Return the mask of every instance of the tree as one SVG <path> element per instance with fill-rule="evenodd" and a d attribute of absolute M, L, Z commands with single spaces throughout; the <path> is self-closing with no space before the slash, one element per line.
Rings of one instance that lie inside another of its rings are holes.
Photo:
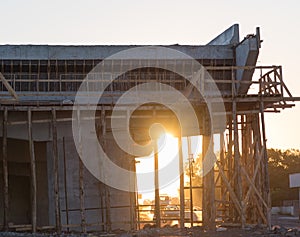
<path fill-rule="evenodd" d="M 300 173 L 300 150 L 294 149 L 283 150 L 277 149 L 268 149 L 268 159 L 270 182 L 270 187 L 272 203 L 273 206 L 281 206 L 284 200 L 298 200 L 298 190 L 289 188 L 289 174 L 296 173 Z M 200 153 L 192 163 L 192 186 L 202 186 L 202 178 L 200 174 L 199 174 L 202 168 L 202 157 Z M 188 178 L 190 174 L 189 161 L 185 165 L 185 174 Z M 187 181 L 185 185 L 189 186 L 189 181 Z"/>
<path fill-rule="evenodd" d="M 300 173 L 300 151 L 295 149 L 284 150 L 274 149 L 268 149 L 268 155 L 269 159 L 268 163 L 269 165 L 270 187 L 271 194 L 272 206 L 281 206 L 284 200 L 294 200 L 298 199 L 298 190 L 289 188 L 289 174 L 296 173 Z"/>
<path fill-rule="evenodd" d="M 198 154 L 196 158 L 195 157 L 191 163 L 191 171 L 190 168 L 189 161 L 185 163 L 185 175 L 188 177 L 190 177 L 190 173 L 192 177 L 192 185 L 195 186 L 201 186 L 202 184 L 202 176 L 200 173 L 202 169 L 202 154 Z M 186 181 L 186 186 L 189 186 L 190 184 L 189 178 L 187 182 Z"/>

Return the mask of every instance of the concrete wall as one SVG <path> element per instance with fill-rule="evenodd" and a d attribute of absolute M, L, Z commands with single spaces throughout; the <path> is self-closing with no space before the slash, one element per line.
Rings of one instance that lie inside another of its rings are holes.
<path fill-rule="evenodd" d="M 9 193 L 9 222 L 12 224 L 31 224 L 31 193 L 30 186 L 31 180 L 28 142 L 24 140 L 8 139 L 8 151 Z M 48 187 L 46 158 L 45 154 L 46 148 L 46 144 L 42 142 L 35 142 L 36 165 L 37 187 L 37 223 L 39 226 L 48 225 L 48 202 L 47 187 Z M 3 179 L 1 178 L 0 187 L 0 201 L 1 199 L 0 209 L 3 210 Z M 3 220 L 3 212 L 1 210 L 0 218 L 1 223 Z M 2 162 L 1 164 L 1 177 L 2 177 Z"/>
<path fill-rule="evenodd" d="M 105 200 L 108 196 L 105 192 L 105 185 L 98 180 L 84 167 L 83 172 L 84 194 L 84 209 L 85 222 L 89 224 L 101 223 L 105 223 L 106 226 L 99 226 L 88 227 L 87 230 L 107 230 L 107 212 L 109 212 L 111 225 L 111 229 L 123 229 L 128 230 L 132 228 L 131 221 L 133 217 L 132 208 L 134 208 L 134 202 L 131 198 L 133 194 L 107 187 L 109 194 L 109 200 Z M 63 130 L 66 137 L 61 137 L 58 141 L 59 163 L 59 188 L 61 215 L 61 221 L 63 225 L 67 224 L 66 201 L 68 204 L 68 224 L 81 224 L 80 199 L 79 172 L 79 157 L 70 131 L 66 132 L 71 126 L 66 126 L 59 132 L 61 135 Z M 55 225 L 54 186 L 53 166 L 52 141 L 47 142 L 47 154 L 48 172 L 49 188 L 48 192 L 50 201 L 49 206 L 49 225 Z M 124 159 L 124 155 L 111 139 L 107 139 L 106 142 L 109 157 L 113 157 L 118 165 L 126 166 L 129 168 L 131 160 Z M 81 227 L 69 228 L 73 230 L 81 231 Z M 111 203 L 108 208 L 107 203 Z"/>
<path fill-rule="evenodd" d="M 10 216 L 9 221 L 15 224 L 31 224 L 30 179 L 30 164 L 27 126 L 25 112 L 9 112 L 9 121 L 26 121 L 22 124 L 8 126 L 8 155 L 9 179 Z M 102 223 L 107 224 L 107 211 L 110 211 L 111 229 L 124 229 L 128 230 L 133 228 L 132 221 L 134 217 L 134 194 L 121 191 L 111 188 L 107 188 L 109 195 L 105 193 L 105 185 L 98 181 L 84 166 L 83 171 L 85 219 L 87 223 Z M 57 127 L 58 137 L 59 175 L 59 192 L 62 224 L 67 224 L 66 211 L 66 197 L 68 200 L 68 211 L 69 224 L 81 224 L 79 185 L 79 157 L 73 141 L 71 125 L 71 121 L 67 122 L 59 122 Z M 36 164 L 37 186 L 37 226 L 55 225 L 55 209 L 54 186 L 52 134 L 50 123 L 33 123 L 33 135 L 35 148 Z M 125 168 L 133 170 L 134 166 L 133 159 L 123 152 L 114 142 L 112 135 L 108 134 L 106 140 L 106 145 L 105 149 L 114 162 Z M 1 177 L 0 186 L 0 222 L 3 222 L 3 181 Z M 44 114 L 33 113 L 33 118 L 36 119 L 46 117 L 50 118 L 50 112 Z M 88 227 L 87 230 L 104 230 L 108 227 L 99 226 Z M 79 227 L 70 229 L 80 231 L 83 230 Z M 2 161 L 0 167 L 0 172 L 2 176 Z M 106 208 L 106 203 L 110 203 L 110 208 Z M 110 199 L 105 201 L 106 196 Z M 65 157 L 66 167 L 64 164 Z M 2 160 L 2 152 L 0 156 Z"/>

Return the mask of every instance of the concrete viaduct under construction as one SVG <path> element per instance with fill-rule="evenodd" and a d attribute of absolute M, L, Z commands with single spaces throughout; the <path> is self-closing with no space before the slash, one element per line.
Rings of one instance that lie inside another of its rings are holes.
<path fill-rule="evenodd" d="M 82 140 L 88 140 L 88 133 L 78 128 L 79 138 L 76 145 L 72 130 L 72 122 L 75 114 L 77 119 L 88 121 L 89 100 L 82 99 L 75 113 L 76 95 L 82 83 L 96 66 L 106 60 L 106 64 L 102 68 L 100 80 L 91 81 L 84 88 L 97 95 L 99 84 L 105 80 L 109 82 L 95 105 L 94 135 L 107 155 L 116 165 L 134 173 L 137 156 L 128 153 L 118 146 L 111 122 L 114 108 L 123 94 L 127 91 L 145 83 L 153 82 L 170 86 L 185 96 L 192 106 L 197 117 L 197 124 L 191 124 L 188 130 L 180 129 L 180 121 L 168 107 L 161 103 L 146 103 L 130 110 L 130 99 L 119 115 L 129 121 L 129 131 L 134 141 L 143 145 L 150 141 L 148 130 L 152 123 L 161 123 L 178 138 L 178 161 L 183 172 L 182 137 L 193 136 L 202 136 L 202 156 L 214 149 L 209 144 L 213 135 L 220 137 L 219 154 L 211 169 L 202 177 L 202 185 L 198 186 L 185 187 L 184 174 L 180 174 L 180 214 L 177 218 L 180 226 L 200 224 L 209 229 L 214 229 L 218 223 L 244 227 L 253 224 L 271 225 L 270 214 L 271 205 L 268 172 L 264 112 L 278 112 L 283 109 L 292 107 L 295 100 L 282 80 L 282 66 L 256 66 L 261 44 L 259 28 L 252 34 L 246 36 L 243 40 L 239 40 L 239 25 L 233 25 L 206 45 L 197 46 L 183 45 L 163 46 L 168 50 L 177 51 L 193 59 L 165 57 L 164 53 L 160 54 L 155 51 L 156 46 L 147 46 L 146 52 L 151 56 L 144 58 L 107 58 L 122 51 L 136 48 L 138 46 L 90 46 L 0 45 L 0 101 L 1 141 L 0 226 L 4 230 L 32 231 L 49 230 L 60 232 L 65 231 L 112 231 L 116 229 L 136 230 L 146 223 L 152 223 L 162 227 L 161 212 L 163 207 L 160 201 L 157 166 L 155 169 L 155 201 L 153 208 L 156 218 L 150 221 L 140 219 L 141 209 L 137 199 L 136 181 L 130 176 L 122 180 L 129 186 L 128 191 L 112 187 L 95 176 L 81 159 Z M 193 67 L 198 63 L 205 67 L 220 92 L 224 111 L 211 111 L 210 109 L 216 95 L 208 93 L 211 81 L 207 80 L 200 80 L 201 85 L 192 83 L 187 77 L 195 78 Z M 184 189 L 191 189 L 190 198 L 201 197 L 202 220 L 196 220 L 185 215 L 185 210 L 193 210 L 193 200 L 186 206 Z M 221 120 L 226 126 L 211 126 L 212 116 Z M 173 67 L 182 70 L 186 77 L 169 69 Z M 149 91 L 150 95 L 155 96 L 157 91 Z M 159 158 L 155 152 L 155 165 Z M 133 64 L 143 66 L 129 67 Z M 125 67 L 131 68 L 123 73 Z"/>

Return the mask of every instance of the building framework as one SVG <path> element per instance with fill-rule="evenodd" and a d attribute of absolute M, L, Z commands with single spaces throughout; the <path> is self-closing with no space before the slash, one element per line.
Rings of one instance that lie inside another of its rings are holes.
<path fill-rule="evenodd" d="M 76 47 L 50 46 L 0 46 L 1 109 L 2 161 L 1 202 L 0 206 L 3 211 L 0 215 L 4 230 L 34 231 L 51 229 L 58 232 L 75 230 L 85 232 L 94 230 L 110 232 L 115 229 L 137 229 L 146 223 L 153 223 L 162 227 L 161 212 L 163 208 L 159 199 L 159 190 L 156 185 L 156 198 L 154 208 L 156 220 L 146 221 L 140 219 L 141 207 L 137 201 L 136 193 L 121 191 L 110 187 L 97 180 L 84 166 L 74 145 L 71 128 L 74 97 L 85 76 L 100 62 L 107 56 L 132 46 L 80 46 Z M 260 46 L 259 31 L 239 42 L 238 26 L 234 25 L 205 46 L 168 46 L 171 48 L 189 54 L 205 67 L 212 76 L 221 92 L 225 108 L 226 130 L 216 127 L 214 131 L 210 131 L 210 119 L 206 111 L 208 105 L 200 98 L 187 80 L 179 75 L 166 70 L 151 67 L 137 69 L 118 76 L 105 91 L 104 95 L 98 105 L 95 125 L 99 142 L 117 165 L 131 171 L 135 171 L 135 157 L 125 153 L 115 143 L 110 125 L 111 112 L 116 102 L 122 93 L 135 86 L 145 82 L 154 81 L 170 85 L 185 94 L 193 104 L 198 115 L 200 131 L 178 133 L 178 123 L 174 114 L 161 104 L 149 104 L 142 106 L 131 115 L 130 129 L 133 137 L 140 142 L 150 140 L 146 133 L 153 122 L 160 122 L 173 131 L 178 138 L 180 170 L 183 170 L 182 137 L 201 134 L 203 140 L 202 156 L 208 152 L 211 136 L 218 134 L 220 138 L 220 152 L 215 166 L 202 180 L 201 186 L 184 187 L 184 176 L 180 175 L 180 214 L 178 219 L 182 228 L 187 222 L 191 225 L 201 223 L 205 228 L 214 229 L 217 223 L 243 227 L 253 224 L 271 225 L 270 210 L 271 206 L 264 116 L 266 112 L 276 112 L 294 106 L 293 102 L 299 99 L 292 96 L 283 81 L 281 66 L 255 66 Z M 193 213 L 193 202 L 186 208 L 185 201 L 185 189 L 191 190 L 189 199 L 202 197 L 202 220 L 195 221 L 192 216 L 186 217 L 185 213 L 186 209 Z M 117 70 L 133 62 L 126 60 L 111 60 L 107 77 L 113 77 Z M 190 61 L 179 60 L 169 61 L 164 60 L 166 64 L 183 67 L 189 72 L 192 65 Z M 85 109 L 81 109 L 77 114 L 78 118 L 85 120 L 90 119 L 85 114 Z M 123 117 L 128 116 L 128 107 L 125 108 Z M 214 111 L 216 117 L 221 111 Z M 96 86 L 90 86 L 97 92 Z"/>

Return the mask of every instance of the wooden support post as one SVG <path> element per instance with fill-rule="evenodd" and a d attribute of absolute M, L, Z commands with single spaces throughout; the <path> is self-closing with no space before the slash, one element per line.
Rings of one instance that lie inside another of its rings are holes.
<path fill-rule="evenodd" d="M 190 184 L 189 186 L 190 204 L 190 219 L 191 227 L 193 227 L 193 188 L 192 184 L 193 166 L 193 154 L 191 152 L 191 142 L 190 137 L 187 137 L 188 150 L 188 154 L 189 170 L 190 174 L 189 175 L 189 180 Z"/>
<path fill-rule="evenodd" d="M 202 200 L 202 217 L 203 225 L 206 229 L 209 223 L 208 209 L 207 196 L 207 177 L 207 173 L 204 177 L 203 175 L 203 183 Z M 206 141 L 205 141 L 204 140 L 204 136 L 203 134 L 202 141 L 202 164 L 204 164 L 205 156 L 207 149 Z M 203 173 L 205 173 L 204 166 L 205 165 L 202 165 L 203 169 Z M 205 143 L 204 145 L 204 141 Z"/>
<path fill-rule="evenodd" d="M 85 215 L 84 198 L 84 180 L 83 176 L 84 168 L 83 164 L 80 158 L 79 159 L 79 187 L 80 201 L 80 205 L 81 223 L 83 233 L 86 233 L 86 224 Z"/>
<path fill-rule="evenodd" d="M 240 216 L 241 220 L 242 228 L 244 228 L 245 222 L 245 214 L 243 213 L 244 207 L 243 209 L 242 196 L 242 183 L 241 179 L 240 162 L 239 141 L 238 124 L 238 120 L 237 109 L 236 107 L 237 105 L 235 100 L 233 100 L 232 106 L 233 120 L 234 140 L 234 171 L 236 178 L 234 185 L 235 187 L 235 191 L 236 193 L 241 206 L 242 206 L 242 215 Z"/>
<path fill-rule="evenodd" d="M 223 168 L 224 166 L 225 168 L 225 156 L 224 152 L 225 154 L 224 145 L 224 136 L 223 132 L 220 132 L 220 162 Z M 225 193 L 226 192 L 225 185 L 223 179 L 220 180 L 221 190 L 221 198 Z M 226 213 L 225 212 L 225 206 L 226 206 L 224 202 L 222 202 L 221 207 L 223 216 L 222 214 L 223 218 L 224 217 Z M 226 200 L 226 195 L 224 199 Z M 220 170 L 220 167 L 219 168 Z"/>
<path fill-rule="evenodd" d="M 99 207 L 101 219 L 101 228 L 102 226 L 101 230 L 103 231 L 105 230 L 104 227 L 104 205 L 105 207 L 104 200 L 104 188 L 105 188 L 101 181 L 100 180 L 98 185 L 99 189 L 99 203 L 100 209 Z"/>
<path fill-rule="evenodd" d="M 228 150 L 227 171 L 227 176 L 228 180 L 232 180 L 234 176 L 233 173 L 233 164 L 232 166 L 233 156 L 232 152 L 233 144 L 233 138 L 232 140 L 233 134 L 232 135 L 233 125 L 232 123 L 233 121 L 232 115 L 229 115 L 229 120 L 228 118 L 229 123 L 228 127 L 229 132 L 228 143 Z M 231 200 L 232 198 L 229 194 L 228 200 L 229 198 L 229 217 L 231 221 L 234 219 L 234 206 L 232 200 Z"/>
<path fill-rule="evenodd" d="M 133 191 L 129 193 L 130 197 L 130 224 L 131 230 L 137 229 L 136 228 L 136 210 L 136 196 L 134 191 Z M 134 157 L 130 162 L 130 169 L 135 173 L 136 173 L 136 161 Z M 133 186 L 135 191 L 137 191 L 136 184 L 137 184 L 136 175 L 135 175 L 133 181 L 130 181 L 133 183 L 129 184 Z M 128 158 L 130 159 L 129 156 Z"/>
<path fill-rule="evenodd" d="M 247 149 L 249 145 L 248 144 L 248 136 L 249 136 L 247 132 L 247 122 L 245 119 L 246 116 L 244 115 L 240 115 L 241 135 L 241 152 L 240 159 L 239 163 L 241 168 L 247 164 L 247 160 L 248 154 Z M 244 182 L 242 175 L 238 175 L 241 177 L 239 181 L 240 183 L 239 187 L 241 188 L 240 192 L 241 198 L 241 203 L 243 210 L 242 208 L 242 213 L 241 220 L 243 229 L 246 223 L 247 214 L 246 213 L 247 209 L 247 205 L 244 204 L 244 199 L 242 195 L 247 192 L 246 187 L 246 182 Z M 251 170 L 251 166 L 246 167 L 249 171 Z"/>
<path fill-rule="evenodd" d="M 55 212 L 56 230 L 59 235 L 61 232 L 61 224 L 60 207 L 59 188 L 59 177 L 58 164 L 59 162 L 57 144 L 57 127 L 56 114 L 56 110 L 54 109 L 52 109 L 52 139 L 53 155 L 53 159 L 54 163 L 53 167 L 54 179 L 54 185 L 55 205 Z"/>
<path fill-rule="evenodd" d="M 68 195 L 67 178 L 67 163 L 66 158 L 65 137 L 63 137 L 63 150 L 64 166 L 64 186 L 65 202 L 66 219 L 66 224 L 69 225 L 69 216 L 68 199 Z M 69 232 L 69 227 L 67 227 L 67 231 Z"/>
<path fill-rule="evenodd" d="M 8 179 L 8 169 L 7 150 L 7 130 L 8 116 L 8 112 L 6 106 L 4 109 L 3 123 L 2 132 L 3 132 L 2 137 L 2 146 L 3 166 L 3 181 L 4 187 L 3 185 L 4 191 L 3 189 L 4 199 L 4 209 L 3 207 L 4 213 L 4 220 L 3 218 L 4 224 L 4 230 L 7 231 L 8 231 L 8 227 L 9 205 L 9 199 L 8 184 L 9 186 Z"/>
<path fill-rule="evenodd" d="M 254 160 L 253 158 L 254 166 L 258 168 L 257 174 L 255 178 L 255 186 L 259 188 L 259 192 L 261 189 L 261 172 L 262 168 L 260 167 L 262 163 L 261 144 L 260 124 L 259 123 L 259 115 L 255 114 L 253 117 L 252 125 L 254 141 L 255 146 L 254 147 Z M 255 203 L 257 207 L 256 209 L 254 221 L 259 224 L 261 224 L 261 220 L 264 219 L 260 217 L 262 212 L 261 209 L 262 209 L 262 205 L 257 201 L 257 197 L 253 195 L 252 198 L 253 203 Z M 257 210 L 259 215 L 257 215 Z"/>
<path fill-rule="evenodd" d="M 99 202 L 99 207 L 101 222 L 101 229 L 102 231 L 106 230 L 103 228 L 105 227 L 104 222 L 104 212 L 105 202 L 104 204 L 105 196 L 105 191 L 104 193 L 105 188 L 104 184 L 100 181 L 98 183 Z M 101 126 L 101 116 L 99 121 L 99 119 L 96 120 L 96 122 L 97 136 L 101 146 L 104 150 L 103 140 L 105 139 L 102 139 Z M 85 61 L 84 59 L 83 66 L 83 70 L 85 74 Z M 98 124 L 99 122 L 100 120 L 100 124 Z"/>
<path fill-rule="evenodd" d="M 159 175 L 158 158 L 158 154 L 157 139 L 155 139 L 154 142 L 154 166 L 155 172 L 154 176 L 155 192 L 155 208 L 156 226 L 158 228 L 160 228 L 160 208 L 160 202 L 159 185 Z"/>
<path fill-rule="evenodd" d="M 34 147 L 34 143 L 32 135 L 32 113 L 30 109 L 28 109 L 28 131 L 29 151 L 30 157 L 31 177 L 31 208 L 32 228 L 32 232 L 35 233 L 37 229 L 37 225 L 36 227 L 37 221 L 37 191 L 36 172 L 35 154 Z"/>
<path fill-rule="evenodd" d="M 214 230 L 215 228 L 215 193 L 214 172 L 214 167 L 212 167 L 210 171 L 205 170 L 204 164 L 203 166 L 203 171 L 206 175 L 203 178 L 203 199 L 202 208 L 203 224 L 204 228 L 206 228 L 210 230 Z M 203 135 L 202 150 L 202 158 L 205 159 L 205 157 L 208 152 L 213 152 L 208 149 L 212 149 L 212 143 L 210 147 L 209 145 L 211 140 L 211 136 L 209 135 Z"/>
<path fill-rule="evenodd" d="M 181 135 L 179 135 L 178 139 L 178 143 L 179 161 L 179 165 L 180 183 L 180 228 L 184 228 L 185 210 L 184 190 L 184 169 L 183 158 L 182 143 L 182 139 Z"/>
<path fill-rule="evenodd" d="M 111 220 L 110 203 L 110 193 L 109 186 L 105 185 L 105 198 L 106 214 L 106 231 L 109 232 L 111 231 Z"/>
<path fill-rule="evenodd" d="M 264 168 L 263 172 L 264 174 L 264 183 L 265 199 L 267 203 L 268 206 L 266 210 L 266 216 L 268 228 L 271 229 L 271 202 L 270 183 L 269 177 L 268 162 L 268 158 L 266 140 L 267 142 L 265 129 L 264 112 L 264 103 L 262 100 L 260 104 L 261 120 L 262 131 L 263 145 L 263 156 Z"/>
<path fill-rule="evenodd" d="M 83 164 L 81 160 L 82 152 L 82 141 L 81 143 L 82 137 L 81 129 L 80 124 L 78 130 L 79 134 L 79 137 L 78 135 L 79 141 L 78 140 L 79 146 L 79 155 L 78 159 L 79 165 L 79 190 L 80 206 L 81 224 L 82 229 L 83 233 L 86 233 L 86 224 L 85 217 L 84 198 L 84 190 L 83 169 Z M 80 113 L 80 109 L 78 106 L 77 111 L 77 119 L 79 125 L 81 120 Z"/>
<path fill-rule="evenodd" d="M 105 195 L 104 199 L 105 207 L 106 231 L 109 232 L 111 231 L 111 221 L 110 202 L 110 187 L 105 184 L 103 184 L 104 190 L 104 195 Z M 102 146 L 105 152 L 106 146 L 106 115 L 104 106 L 102 106 L 101 111 L 101 136 Z"/>

